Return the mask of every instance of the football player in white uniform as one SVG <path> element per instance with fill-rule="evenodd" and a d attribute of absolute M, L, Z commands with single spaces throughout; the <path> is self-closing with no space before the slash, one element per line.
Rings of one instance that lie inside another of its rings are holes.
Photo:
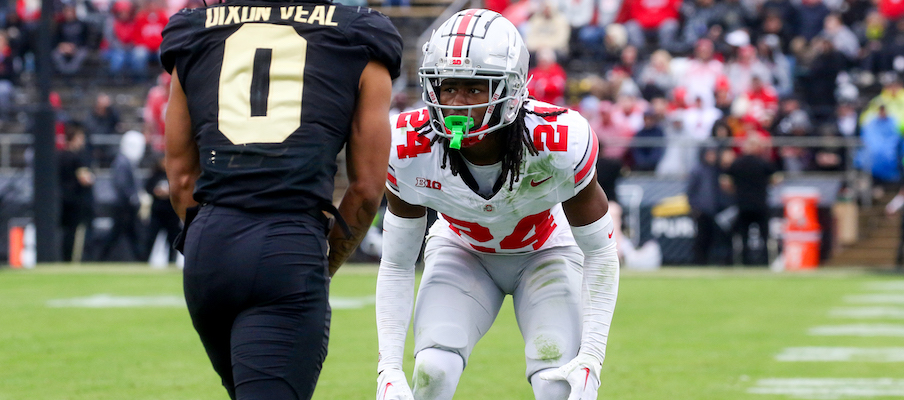
<path fill-rule="evenodd" d="M 424 47 L 424 60 L 419 72 L 427 108 L 402 114 L 395 121 L 387 183 L 388 211 L 384 219 L 383 253 L 378 277 L 376 310 L 380 356 L 377 399 L 451 399 L 472 349 L 493 323 L 506 295 L 511 295 L 525 345 L 526 375 L 537 399 L 597 399 L 600 371 L 617 294 L 619 266 L 606 196 L 594 177 L 599 144 L 587 121 L 574 111 L 527 99 L 528 53 L 516 28 L 506 19 L 493 11 L 471 9 L 457 13 L 438 28 Z M 425 269 L 415 303 L 414 298 L 414 266 L 425 235 L 427 207 L 435 210 L 440 217 L 429 231 L 425 251 Z M 404 343 L 413 306 L 414 310 L 415 374 L 410 387 L 402 370 Z"/>

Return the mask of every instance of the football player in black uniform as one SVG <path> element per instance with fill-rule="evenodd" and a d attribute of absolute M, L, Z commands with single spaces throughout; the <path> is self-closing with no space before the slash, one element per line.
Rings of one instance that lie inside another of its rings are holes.
<path fill-rule="evenodd" d="M 389 110 L 392 80 L 400 74 L 401 38 L 388 18 L 370 9 L 333 4 L 328 0 L 278 1 L 236 0 L 199 9 L 183 10 L 172 17 L 162 35 L 161 62 L 173 76 L 166 120 L 166 164 L 173 206 L 186 223 L 180 243 L 185 247 L 184 288 L 190 316 L 216 372 L 233 399 L 311 399 L 326 354 L 330 316 L 328 297 L 329 279 L 366 234 L 382 198 L 390 144 Z M 337 155 L 345 144 L 349 184 L 338 210 L 331 204 Z M 332 212 L 339 223 L 330 231 L 323 211 Z"/>

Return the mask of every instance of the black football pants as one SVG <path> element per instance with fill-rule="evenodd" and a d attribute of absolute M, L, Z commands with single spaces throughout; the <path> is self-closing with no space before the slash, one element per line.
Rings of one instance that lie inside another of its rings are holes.
<path fill-rule="evenodd" d="M 327 352 L 330 315 L 328 299 L 328 271 L 326 255 L 326 220 L 305 214 L 253 213 L 226 207 L 204 206 L 191 224 L 187 234 L 185 247 L 184 290 L 189 312 L 194 326 L 215 369 L 232 399 L 251 400 L 311 399 Z"/>

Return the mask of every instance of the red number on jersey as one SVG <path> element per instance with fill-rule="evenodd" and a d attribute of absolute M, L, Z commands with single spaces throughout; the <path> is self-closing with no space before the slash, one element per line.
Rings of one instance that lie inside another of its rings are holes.
<path fill-rule="evenodd" d="M 396 124 L 396 128 L 403 128 L 410 125 L 411 127 L 416 128 L 421 126 L 426 123 L 429 118 L 429 111 L 425 109 L 421 111 L 416 111 L 406 112 L 399 115 Z"/>
<path fill-rule="evenodd" d="M 476 223 L 458 220 L 443 214 L 444 219 L 449 222 L 451 229 L 460 236 L 464 235 L 469 237 L 478 242 L 488 242 L 494 238 L 489 229 Z"/>
<path fill-rule="evenodd" d="M 568 138 L 568 125 L 556 125 L 556 130 L 554 133 L 552 125 L 539 125 L 534 129 L 533 136 L 533 141 L 538 150 L 543 151 L 544 147 L 551 151 L 556 151 L 563 152 L 567 150 Z"/>
<path fill-rule="evenodd" d="M 501 249 L 519 249 L 531 245 L 535 251 L 540 248 L 548 239 L 557 225 L 555 224 L 554 219 L 549 210 L 523 218 L 514 229 L 513 233 L 503 239 L 500 243 Z"/>
<path fill-rule="evenodd" d="M 416 131 L 407 131 L 407 143 L 404 145 L 397 145 L 398 158 L 400 159 L 417 157 L 417 155 L 431 152 L 430 141 L 427 137 L 419 136 Z"/>
<path fill-rule="evenodd" d="M 556 122 L 558 115 L 562 112 L 566 111 L 566 109 L 559 107 L 534 107 L 534 111 L 539 114 L 556 113 L 558 114 L 554 115 L 543 117 L 546 121 L 551 122 Z"/>

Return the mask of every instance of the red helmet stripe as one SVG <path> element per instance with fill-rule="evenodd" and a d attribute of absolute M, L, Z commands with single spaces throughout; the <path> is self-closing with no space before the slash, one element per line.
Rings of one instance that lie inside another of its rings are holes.
<path fill-rule="evenodd" d="M 452 56 L 455 57 L 461 57 L 462 55 L 464 41 L 471 21 L 473 17 L 477 10 L 473 9 L 467 11 L 462 17 L 455 33 L 456 37 L 454 42 Z"/>

